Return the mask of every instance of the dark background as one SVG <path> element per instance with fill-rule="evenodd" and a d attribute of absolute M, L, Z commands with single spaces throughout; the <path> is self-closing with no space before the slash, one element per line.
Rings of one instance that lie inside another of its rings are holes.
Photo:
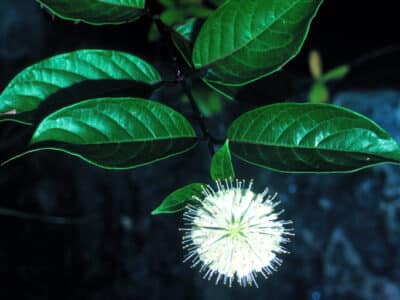
<path fill-rule="evenodd" d="M 284 257 L 284 264 L 269 280 L 259 280 L 260 289 L 226 288 L 203 280 L 196 271 L 181 263 L 183 253 L 177 228 L 181 225 L 180 215 L 150 216 L 150 212 L 171 191 L 193 181 L 209 182 L 208 168 L 210 161 L 206 145 L 201 145 L 189 153 L 154 165 L 128 171 L 104 171 L 59 153 L 37 153 L 0 168 L 0 299 L 313 299 L 379 299 L 400 300 L 400 170 L 398 166 L 386 165 L 351 174 L 335 175 L 296 175 L 280 174 L 234 162 L 240 177 L 256 179 L 256 188 L 260 190 L 267 186 L 280 193 L 286 218 L 294 219 L 296 234 L 289 246 L 291 254 Z M 336 104 L 347 106 L 369 116 L 400 140 L 399 37 L 395 2 L 387 1 L 357 1 L 327 0 L 314 22 L 302 53 L 279 74 L 253 84 L 236 104 L 226 104 L 224 114 L 209 121 L 213 133 L 222 137 L 229 122 L 240 113 L 255 105 L 290 99 L 305 99 L 309 81 L 307 58 L 310 49 L 319 49 L 326 69 L 349 62 L 353 69 L 347 78 L 330 86 Z M 164 44 L 148 44 L 145 37 L 150 24 L 146 19 L 124 26 L 94 27 L 53 19 L 32 0 L 0 0 L 0 87 L 1 91 L 12 77 L 28 65 L 55 54 L 82 48 L 101 48 L 125 50 L 147 59 L 165 72 L 169 72 Z M 0 124 L 0 156 L 2 160 L 28 141 L 16 124 Z M 186 107 L 176 101 L 176 89 L 163 92 L 164 101 L 185 112 Z"/>

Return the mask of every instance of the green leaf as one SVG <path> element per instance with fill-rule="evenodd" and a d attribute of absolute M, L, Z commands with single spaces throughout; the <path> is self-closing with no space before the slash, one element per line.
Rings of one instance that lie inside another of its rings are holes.
<path fill-rule="evenodd" d="M 386 162 L 400 163 L 400 148 L 398 143 L 385 131 L 372 121 L 367 118 L 348 109 L 328 104 L 318 104 L 280 103 L 259 108 L 243 114 L 231 124 L 227 135 L 230 140 L 230 148 L 232 153 L 239 158 L 250 163 L 278 171 L 289 172 L 349 172 Z"/>
<path fill-rule="evenodd" d="M 195 83 L 192 86 L 191 90 L 194 99 L 199 109 L 203 116 L 209 118 L 221 113 L 223 106 L 220 95 L 203 84 Z M 183 102 L 189 103 L 189 100 L 185 94 L 183 97 Z"/>
<path fill-rule="evenodd" d="M 167 25 L 173 28 L 171 35 L 173 42 L 177 45 L 175 45 L 184 57 L 190 66 L 191 64 L 191 53 L 193 46 L 193 41 L 194 31 L 198 29 L 198 20 L 193 17 L 202 18 L 207 17 L 212 11 L 199 5 L 192 5 L 185 7 L 175 7 L 164 10 L 160 15 L 160 19 Z M 159 39 L 160 37 L 156 24 L 153 23 L 149 32 L 149 41 L 153 42 Z M 173 25 L 177 25 L 174 28 Z"/>
<path fill-rule="evenodd" d="M 94 25 L 123 24 L 122 23 L 132 22 L 144 14 L 145 0 L 36 0 L 39 4 L 48 10 L 54 15 L 63 19 L 78 22 L 82 22 Z"/>
<path fill-rule="evenodd" d="M 200 197 L 202 196 L 203 186 L 206 186 L 206 184 L 198 183 L 192 183 L 181 188 L 168 195 L 156 209 L 151 212 L 152 215 L 163 214 L 169 214 L 178 212 L 184 209 L 188 202 L 193 201 L 193 196 Z"/>
<path fill-rule="evenodd" d="M 193 66 L 191 59 L 192 55 L 193 43 L 195 36 L 196 31 L 199 20 L 195 18 L 191 18 L 182 24 L 177 25 L 171 33 L 171 37 L 174 44 L 186 62 L 189 66 Z"/>
<path fill-rule="evenodd" d="M 171 26 L 175 24 L 180 23 L 184 21 L 185 17 L 184 13 L 178 8 L 173 7 L 165 10 L 160 14 L 160 18 L 166 25 Z M 160 34 L 157 27 L 154 21 L 151 25 L 149 32 L 148 38 L 149 42 L 154 42 L 160 39 Z"/>
<path fill-rule="evenodd" d="M 186 23 L 185 20 L 191 21 L 192 18 L 205 18 L 212 13 L 212 10 L 206 8 L 200 5 L 193 5 L 185 7 L 180 7 L 167 9 L 162 12 L 160 16 L 161 20 L 168 25 L 173 25 L 181 23 Z M 187 25 L 182 25 L 185 26 Z"/>
<path fill-rule="evenodd" d="M 188 151 L 197 144 L 197 137 L 191 125 L 181 114 L 162 104 L 155 102 L 138 98 L 101 98 L 83 101 L 64 108 L 46 117 L 39 125 L 33 135 L 31 142 L 33 148 L 24 154 L 41 150 L 52 150 L 61 151 L 78 157 L 96 166 L 108 169 L 125 169 L 137 167 L 161 160 Z"/>
<path fill-rule="evenodd" d="M 311 89 L 309 95 L 309 101 L 312 103 L 325 103 L 329 102 L 330 96 L 329 90 L 325 83 L 317 81 L 311 87 Z"/>
<path fill-rule="evenodd" d="M 202 27 L 195 43 L 193 51 L 193 63 L 197 69 L 207 69 L 205 80 L 225 85 L 243 85 L 280 70 L 283 66 L 297 55 L 301 48 L 307 35 L 311 22 L 323 0 L 232 0 L 226 2 L 215 11 L 207 20 Z"/>
<path fill-rule="evenodd" d="M 333 69 L 322 75 L 321 80 L 327 82 L 327 81 L 338 80 L 343 79 L 350 71 L 350 66 L 348 65 L 342 65 Z"/>
<path fill-rule="evenodd" d="M 16 123 L 27 126 L 33 126 L 33 117 L 31 114 L 27 113 L 22 113 L 20 114 L 0 114 L 0 123 L 5 122 L 11 122 Z"/>
<path fill-rule="evenodd" d="M 43 101 L 52 94 L 62 89 L 87 80 L 113 79 L 124 80 L 132 80 L 151 84 L 155 84 L 161 81 L 161 76 L 155 68 L 140 58 L 124 52 L 105 50 L 80 50 L 54 56 L 33 65 L 25 69 L 16 76 L 8 85 L 0 96 L 0 114 L 15 109 L 19 113 L 35 109 Z"/>
<path fill-rule="evenodd" d="M 221 113 L 222 107 L 222 102 L 219 94 L 207 88 L 208 89 L 196 90 L 193 91 L 193 95 L 197 104 L 199 108 L 199 109 L 204 117 L 209 118 Z"/>
<path fill-rule="evenodd" d="M 191 59 L 192 55 L 193 45 L 198 33 L 199 28 L 202 24 L 202 20 L 194 18 L 190 18 L 186 22 L 175 27 L 173 32 L 171 36 L 175 46 L 178 50 L 186 62 L 189 66 L 194 67 Z M 220 85 L 203 80 L 203 81 L 208 87 L 230 100 L 233 100 L 235 96 L 238 91 L 239 87 Z"/>
<path fill-rule="evenodd" d="M 176 0 L 159 0 L 159 3 L 163 5 L 165 7 L 169 7 L 167 8 L 174 7 L 176 3 Z"/>
<path fill-rule="evenodd" d="M 171 25 L 179 23 L 184 21 L 185 16 L 183 11 L 181 9 L 177 8 L 172 8 L 164 10 L 161 14 L 160 17 L 160 18 L 164 23 L 170 26 Z"/>
<path fill-rule="evenodd" d="M 178 25 L 174 28 L 176 33 L 180 34 L 186 41 L 191 42 L 193 41 L 193 32 L 195 29 L 196 23 L 198 19 L 194 18 L 190 18 L 183 23 Z"/>
<path fill-rule="evenodd" d="M 160 35 L 157 27 L 155 23 L 152 23 L 150 26 L 148 34 L 148 42 L 155 42 L 159 40 L 160 39 Z"/>
<path fill-rule="evenodd" d="M 196 5 L 189 5 L 185 7 L 180 8 L 183 13 L 185 17 L 186 18 L 184 19 L 193 17 L 198 18 L 205 18 L 209 16 L 213 11 L 213 10 L 207 8 L 200 4 Z"/>
<path fill-rule="evenodd" d="M 308 62 L 309 66 L 310 72 L 313 78 L 317 80 L 321 77 L 323 70 L 322 59 L 320 53 L 316 50 L 312 50 L 309 54 Z"/>
<path fill-rule="evenodd" d="M 211 83 L 206 80 L 203 80 L 204 83 L 210 88 L 226 98 L 227 99 L 232 101 L 235 100 L 236 95 L 238 94 L 241 87 L 237 86 L 227 86 L 214 83 Z"/>
<path fill-rule="evenodd" d="M 231 159 L 231 156 L 229 148 L 229 139 L 224 144 L 214 155 L 211 162 L 211 170 L 210 168 L 211 177 L 214 181 L 233 178 L 235 177 L 235 174 Z"/>

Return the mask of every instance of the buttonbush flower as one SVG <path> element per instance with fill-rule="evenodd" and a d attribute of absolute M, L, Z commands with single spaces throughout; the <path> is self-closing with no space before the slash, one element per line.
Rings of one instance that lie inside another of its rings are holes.
<path fill-rule="evenodd" d="M 199 266 L 204 278 L 211 279 L 216 276 L 216 285 L 220 282 L 231 285 L 235 281 L 241 286 L 254 285 L 258 287 L 256 280 L 257 275 L 261 274 L 266 278 L 281 265 L 282 261 L 276 255 L 287 252 L 282 245 L 289 242 L 289 236 L 293 235 L 292 230 L 286 226 L 293 222 L 279 220 L 279 216 L 283 211 L 275 211 L 279 201 L 275 201 L 277 194 L 268 195 L 268 188 L 262 193 L 256 193 L 252 191 L 253 181 L 245 188 L 245 181 L 232 180 L 223 182 L 216 181 L 216 191 L 210 186 L 203 187 L 203 198 L 193 196 L 196 202 L 187 206 L 184 216 L 185 223 L 183 239 L 183 247 L 187 252 L 183 262 L 192 260 L 192 267 Z"/>

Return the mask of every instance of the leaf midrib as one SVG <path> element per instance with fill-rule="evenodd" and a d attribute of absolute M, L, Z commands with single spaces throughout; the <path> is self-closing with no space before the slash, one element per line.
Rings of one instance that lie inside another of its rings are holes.
<path fill-rule="evenodd" d="M 35 144 L 51 142 L 56 142 L 64 144 L 73 145 L 92 145 L 119 144 L 130 143 L 151 142 L 155 142 L 171 140 L 180 139 L 197 139 L 197 137 L 195 136 L 185 136 L 181 136 L 165 137 L 161 138 L 145 139 L 126 140 L 112 141 L 101 142 L 85 143 L 74 143 L 56 140 L 57 139 L 42 140 L 37 142 L 31 141 L 31 145 Z"/>
<path fill-rule="evenodd" d="M 332 149 L 321 147 L 319 148 L 315 147 L 297 146 L 295 145 L 291 146 L 278 144 L 268 143 L 255 143 L 251 141 L 246 140 L 242 140 L 238 141 L 230 138 L 230 142 L 234 143 L 238 143 L 249 144 L 256 146 L 264 146 L 275 147 L 280 148 L 291 149 L 295 148 L 301 150 L 312 150 L 325 151 L 329 151 L 343 153 L 349 153 L 364 154 L 373 155 L 381 157 L 384 157 L 378 153 L 374 152 L 367 152 L 355 151 L 351 150 L 349 151 L 338 149 Z M 399 152 L 399 157 L 400 155 L 400 148 L 398 148 L 397 151 L 392 151 L 382 152 L 383 154 L 386 153 L 392 153 Z M 400 161 L 400 157 L 398 160 L 391 158 L 394 161 Z"/>
<path fill-rule="evenodd" d="M 280 19 L 290 11 L 295 6 L 303 0 L 299 0 L 296 2 L 287 9 L 283 11 L 284 12 L 280 15 L 267 27 L 253 38 L 248 41 L 240 47 L 234 50 L 215 60 L 206 64 L 206 65 L 199 66 L 199 69 L 202 69 L 210 67 L 213 64 L 220 62 L 220 61 L 225 59 L 228 57 L 233 55 L 241 50 L 250 44 L 262 35 Z"/>

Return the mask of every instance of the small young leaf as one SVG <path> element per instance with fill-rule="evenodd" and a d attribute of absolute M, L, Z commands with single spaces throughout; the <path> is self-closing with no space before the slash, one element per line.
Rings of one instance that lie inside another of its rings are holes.
<path fill-rule="evenodd" d="M 309 101 L 312 103 L 325 103 L 329 102 L 330 96 L 329 90 L 325 83 L 317 81 L 311 87 L 311 89 L 309 95 Z"/>
<path fill-rule="evenodd" d="M 192 183 L 181 188 L 175 191 L 166 197 L 158 207 L 151 212 L 152 215 L 163 214 L 170 214 L 178 212 L 184 209 L 188 202 L 193 201 L 193 196 L 201 197 L 202 195 L 203 186 L 206 186 L 206 184 L 198 183 Z"/>
<path fill-rule="evenodd" d="M 325 82 L 335 80 L 339 80 L 344 78 L 350 71 L 350 66 L 346 65 L 341 65 L 327 72 L 327 73 L 322 75 L 321 80 Z"/>
<path fill-rule="evenodd" d="M 310 52 L 309 57 L 309 66 L 310 72 L 314 79 L 318 79 L 321 77 L 323 69 L 321 56 L 320 55 L 318 51 L 314 50 Z"/>
<path fill-rule="evenodd" d="M 216 92 L 211 89 L 207 86 L 203 84 L 197 83 L 193 83 L 191 90 L 194 99 L 199 109 L 203 116 L 209 118 L 220 113 L 223 107 L 223 102 L 222 104 L 221 96 Z M 186 103 L 190 102 L 185 94 L 182 100 Z"/>
<path fill-rule="evenodd" d="M 239 158 L 250 163 L 278 171 L 287 172 L 349 172 L 386 162 L 400 163 L 400 146 L 390 135 L 371 120 L 350 110 L 329 104 L 293 103 L 280 103 L 262 107 L 243 114 L 231 124 L 227 135 L 230 141 L 230 148 L 233 154 Z"/>
<path fill-rule="evenodd" d="M 312 20 L 320 7 L 322 0 L 256 0 L 252 1 L 232 0 L 226 2 L 213 13 L 209 17 L 202 27 L 194 45 L 193 54 L 193 62 L 196 68 L 207 70 L 205 80 L 225 85 L 243 85 L 280 70 L 283 66 L 297 55 L 305 40 Z"/>
<path fill-rule="evenodd" d="M 208 118 L 212 117 L 221 113 L 222 107 L 223 102 L 222 104 L 221 96 L 212 90 L 211 90 L 207 88 L 207 90 L 197 91 L 194 93 L 194 97 L 199 109 L 204 117 Z"/>
<path fill-rule="evenodd" d="M 185 18 L 184 12 L 180 9 L 176 8 L 171 8 L 165 10 L 161 13 L 160 18 L 163 22 L 169 26 L 179 23 L 183 22 Z"/>
<path fill-rule="evenodd" d="M 18 74 L 14 78 L 8 85 L 0 96 L 0 113 L 16 109 L 18 113 L 35 109 L 44 100 L 49 96 L 62 89 L 87 80 L 113 79 L 124 80 L 132 80 L 149 84 L 155 84 L 161 81 L 161 76 L 155 68 L 140 58 L 124 52 L 105 50 L 80 50 L 54 56 L 28 67 Z"/>
<path fill-rule="evenodd" d="M 160 4 L 161 4 L 165 7 L 170 8 L 175 6 L 176 2 L 176 0 L 159 0 Z"/>
<path fill-rule="evenodd" d="M 148 36 L 148 42 L 150 42 L 150 43 L 158 41 L 160 38 L 160 34 L 157 27 L 155 23 L 152 23 L 149 29 Z"/>
<path fill-rule="evenodd" d="M 196 18 L 190 18 L 183 23 L 179 25 L 175 26 L 175 27 L 171 34 L 172 40 L 175 46 L 178 50 L 188 65 L 193 67 L 193 64 L 191 60 L 192 56 L 192 52 L 194 41 L 197 35 L 202 22 L 202 21 Z"/>
<path fill-rule="evenodd" d="M 135 20 L 144 14 L 145 0 L 36 0 L 39 4 L 47 9 L 53 14 L 63 19 L 78 22 L 82 22 L 94 25 L 121 24 L 134 21 Z"/>
<path fill-rule="evenodd" d="M 171 26 L 175 24 L 181 23 L 184 21 L 185 17 L 184 13 L 180 9 L 173 7 L 172 7 L 165 10 L 160 14 L 160 18 L 166 25 Z M 160 34 L 157 27 L 154 21 L 151 25 L 149 32 L 148 37 L 149 42 L 154 42 L 160 39 Z"/>
<path fill-rule="evenodd" d="M 46 117 L 39 125 L 34 133 L 31 141 L 32 149 L 21 155 L 41 150 L 52 150 L 61 151 L 80 158 L 99 167 L 110 169 L 127 169 L 141 166 L 183 153 L 193 148 L 197 143 L 196 134 L 189 122 L 180 114 L 163 104 L 138 98 L 102 98 L 88 100 L 66 107 Z"/>
<path fill-rule="evenodd" d="M 210 169 L 211 177 L 214 181 L 219 180 L 227 179 L 236 177 L 235 176 L 235 175 L 231 159 L 231 156 L 229 148 L 229 140 L 227 140 L 224 144 L 214 155 L 211 162 L 211 167 Z"/>
<path fill-rule="evenodd" d="M 195 18 L 189 18 L 183 23 L 176 26 L 175 27 L 174 29 L 176 33 L 177 33 L 187 41 L 187 42 L 192 43 L 193 41 L 193 33 L 195 29 L 196 23 L 199 20 Z"/>
<path fill-rule="evenodd" d="M 161 13 L 160 18 L 165 24 L 173 28 L 171 35 L 173 41 L 178 49 L 184 57 L 190 66 L 191 64 L 191 52 L 193 47 L 194 33 L 198 31 L 198 18 L 206 18 L 212 11 L 199 5 L 191 6 L 186 7 L 178 7 L 165 10 Z M 153 22 L 149 32 L 149 40 L 152 41 L 158 40 L 160 36 L 156 26 Z"/>

